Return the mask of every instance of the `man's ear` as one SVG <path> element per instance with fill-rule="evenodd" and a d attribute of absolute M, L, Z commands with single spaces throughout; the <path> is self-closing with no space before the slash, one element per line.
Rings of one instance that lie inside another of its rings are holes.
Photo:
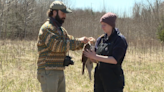
<path fill-rule="evenodd" d="M 53 12 L 53 18 L 55 18 L 57 14 L 57 11 L 55 9 Z"/>

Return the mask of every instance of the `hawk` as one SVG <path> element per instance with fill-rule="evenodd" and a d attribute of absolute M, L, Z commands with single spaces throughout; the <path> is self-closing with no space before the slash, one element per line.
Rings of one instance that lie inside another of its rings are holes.
<path fill-rule="evenodd" d="M 90 60 L 90 59 L 85 56 L 83 52 L 82 54 L 82 64 L 83 62 L 82 69 L 82 76 L 84 74 L 85 68 L 86 67 L 87 68 L 90 80 L 91 80 L 91 72 L 93 68 L 93 64 Z M 88 50 L 86 49 L 90 50 L 94 49 L 94 46 L 92 44 L 94 43 L 91 44 L 89 41 L 88 43 L 84 45 L 83 50 L 84 51 Z"/>

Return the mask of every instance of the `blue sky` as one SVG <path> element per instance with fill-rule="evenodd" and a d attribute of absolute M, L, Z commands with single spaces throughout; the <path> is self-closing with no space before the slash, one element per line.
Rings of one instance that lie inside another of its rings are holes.
<path fill-rule="evenodd" d="M 129 15 L 131 15 L 133 6 L 135 3 L 135 2 L 139 3 L 140 2 L 146 4 L 147 2 L 147 0 L 60 0 L 62 1 L 69 5 L 71 8 L 76 9 L 76 8 L 85 9 L 87 8 L 92 9 L 95 11 L 102 11 L 105 7 L 105 11 L 108 12 L 113 12 L 120 15 L 124 13 L 125 12 Z M 156 1 L 154 0 L 148 0 L 152 3 Z M 164 0 L 161 0 L 163 1 L 164 1 Z"/>

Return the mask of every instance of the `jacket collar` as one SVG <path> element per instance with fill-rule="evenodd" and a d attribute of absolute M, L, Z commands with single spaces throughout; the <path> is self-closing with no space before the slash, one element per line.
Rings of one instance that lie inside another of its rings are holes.
<path fill-rule="evenodd" d="M 110 41 L 116 36 L 118 32 L 117 33 L 117 29 L 114 28 L 112 31 L 112 33 L 109 37 L 106 33 L 103 38 L 105 42 L 106 41 L 109 40 Z"/>

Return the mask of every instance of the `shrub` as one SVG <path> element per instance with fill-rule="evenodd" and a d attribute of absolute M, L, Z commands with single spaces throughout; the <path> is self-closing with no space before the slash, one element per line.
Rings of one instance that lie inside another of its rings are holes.
<path fill-rule="evenodd" d="M 160 19 L 162 19 L 160 24 L 158 28 L 157 36 L 160 41 L 164 42 L 164 16 Z"/>

